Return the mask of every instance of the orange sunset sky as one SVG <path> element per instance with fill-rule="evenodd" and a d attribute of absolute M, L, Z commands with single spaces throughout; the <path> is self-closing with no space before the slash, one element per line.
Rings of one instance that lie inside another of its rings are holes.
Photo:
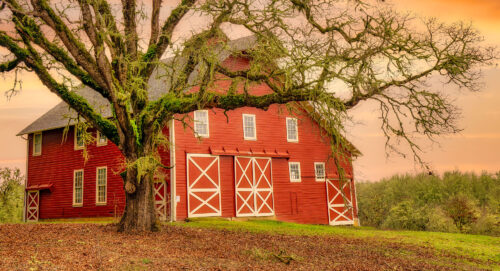
<path fill-rule="evenodd" d="M 432 170 L 440 173 L 447 170 L 474 171 L 478 173 L 484 170 L 491 172 L 500 172 L 500 67 L 484 67 L 484 87 L 480 93 L 472 93 L 462 90 L 460 91 L 439 83 L 434 83 L 432 87 L 446 91 L 455 98 L 455 102 L 462 110 L 462 118 L 459 125 L 464 130 L 460 134 L 441 137 L 436 142 L 422 141 L 425 161 L 429 163 Z M 26 141 L 15 135 L 22 129 L 59 102 L 59 98 L 49 92 L 33 75 L 23 74 L 23 87 L 21 92 L 8 101 L 4 95 L 0 95 L 0 167 L 18 167 L 25 171 Z M 380 124 L 374 105 L 368 102 L 360 106 L 352 113 L 355 124 L 348 124 L 348 138 L 364 154 L 354 162 L 356 180 L 375 180 L 395 174 L 408 172 L 412 173 L 419 172 L 420 168 L 415 165 L 411 156 L 407 159 L 394 155 L 387 157 L 384 146 L 385 141 L 379 128 Z M 436 17 L 448 23 L 460 20 L 473 23 L 485 37 L 486 43 L 500 47 L 500 0 L 389 0 L 398 10 L 410 11 L 425 17 Z M 4 91 L 11 87 L 13 73 L 0 77 L 0 91 Z"/>

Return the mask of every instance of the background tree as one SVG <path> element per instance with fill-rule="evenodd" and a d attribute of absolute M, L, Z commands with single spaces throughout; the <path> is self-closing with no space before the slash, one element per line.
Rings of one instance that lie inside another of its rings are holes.
<path fill-rule="evenodd" d="M 494 50 L 480 45 L 482 39 L 474 29 L 465 24 L 443 25 L 433 20 L 423 21 L 396 13 L 384 4 L 358 0 L 309 1 L 305 0 L 209 0 L 198 3 L 194 0 L 184 0 L 174 3 L 158 0 L 143 3 L 131 0 L 114 3 L 103 0 L 79 0 L 56 2 L 45 0 L 1 0 L 0 18 L 4 30 L 0 32 L 0 44 L 5 53 L 0 72 L 24 70 L 34 72 L 45 86 L 63 100 L 85 120 L 87 125 L 93 126 L 118 146 L 125 158 L 127 172 L 123 175 L 126 194 L 126 208 L 120 223 L 120 230 L 153 230 L 155 223 L 152 187 L 153 175 L 161 165 L 156 152 L 162 141 L 162 128 L 177 115 L 203 108 L 220 108 L 228 110 L 248 106 L 265 109 L 274 103 L 309 102 L 312 109 L 332 134 L 333 150 L 344 144 L 343 127 L 350 110 L 365 100 L 378 101 L 383 122 L 381 128 L 388 140 L 388 147 L 392 148 L 391 138 L 407 141 L 417 161 L 419 148 L 411 136 L 415 133 L 433 136 L 457 131 L 456 122 L 457 112 L 445 94 L 435 91 L 424 84 L 429 75 L 438 74 L 450 83 L 472 90 L 477 90 L 478 66 L 493 60 Z M 223 66 L 219 57 L 222 51 L 232 50 L 221 28 L 229 24 L 238 26 L 253 34 L 256 43 L 244 53 L 252 60 L 248 70 L 236 71 Z M 110 102 L 113 114 L 111 118 L 106 118 L 73 88 L 80 85 L 90 88 Z M 183 18 L 200 14 L 206 26 L 186 39 L 173 40 L 173 35 Z M 150 81 L 156 70 L 170 81 L 161 97 L 152 100 L 148 95 Z M 273 92 L 259 97 L 247 90 L 253 84 L 267 84 Z M 213 91 L 216 80 L 231 80 L 234 87 L 225 93 Z M 171 61 L 160 61 L 164 55 L 171 55 Z M 149 31 L 142 31 L 142 25 L 149 25 Z M 188 91 L 198 85 L 197 91 Z"/>
<path fill-rule="evenodd" d="M 9 168 L 0 168 L 0 223 L 11 223 L 22 222 L 22 216 L 23 210 L 24 176 L 20 172 L 18 168 L 13 169 Z"/>

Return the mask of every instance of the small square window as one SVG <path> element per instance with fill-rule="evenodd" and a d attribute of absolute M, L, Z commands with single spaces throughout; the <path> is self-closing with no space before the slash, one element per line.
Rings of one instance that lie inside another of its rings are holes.
<path fill-rule="evenodd" d="M 201 137 L 209 137 L 209 128 L 208 111 L 206 110 L 198 110 L 194 112 L 194 132 L 196 136 Z"/>
<path fill-rule="evenodd" d="M 301 176 L 300 167 L 300 163 L 298 162 L 289 162 L 289 166 L 290 182 L 301 182 Z"/>
<path fill-rule="evenodd" d="M 84 141 L 83 137 L 82 132 L 80 129 L 79 130 L 75 124 L 74 129 L 74 148 L 75 150 L 79 150 L 84 148 Z"/>
<path fill-rule="evenodd" d="M 256 128 L 255 115 L 245 114 L 243 114 L 243 121 L 244 139 L 247 140 L 256 140 Z"/>
<path fill-rule="evenodd" d="M 106 136 L 99 131 L 97 131 L 97 146 L 103 146 L 107 145 L 107 141 L 108 141 Z"/>
<path fill-rule="evenodd" d="M 298 142 L 298 134 L 297 119 L 295 118 L 286 118 L 287 139 L 288 142 Z"/>
<path fill-rule="evenodd" d="M 41 155 L 42 147 L 42 134 L 41 132 L 39 133 L 35 133 L 33 137 L 33 156 L 36 156 Z"/>
<path fill-rule="evenodd" d="M 316 181 L 325 181 L 325 163 L 320 162 L 316 162 L 315 164 L 314 162 L 315 170 L 315 175 Z"/>

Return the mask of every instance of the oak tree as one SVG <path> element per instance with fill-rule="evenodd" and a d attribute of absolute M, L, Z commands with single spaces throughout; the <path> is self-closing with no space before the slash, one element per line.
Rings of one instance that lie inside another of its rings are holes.
<path fill-rule="evenodd" d="M 0 0 L 0 44 L 2 57 L 0 67 L 1 73 L 34 72 L 41 82 L 79 114 L 86 124 L 101 132 L 118 147 L 125 159 L 124 185 L 126 196 L 126 207 L 119 226 L 120 231 L 154 230 L 156 221 L 153 200 L 153 176 L 161 165 L 157 152 L 162 141 L 162 128 L 176 116 L 203 108 L 219 108 L 230 110 L 246 106 L 267 109 L 271 104 L 306 103 L 314 115 L 320 117 L 324 127 L 330 132 L 333 150 L 345 144 L 343 134 L 349 110 L 366 100 L 376 101 L 380 106 L 381 128 L 386 137 L 401 139 L 408 144 L 418 160 L 419 147 L 411 135 L 422 134 L 429 137 L 457 131 L 457 112 L 447 93 L 440 92 L 425 84 L 429 76 L 440 76 L 448 82 L 470 90 L 477 90 L 481 66 L 489 63 L 495 58 L 494 49 L 483 46 L 480 34 L 468 24 L 444 25 L 432 19 L 424 20 L 396 12 L 380 1 L 360 0 L 269 0 L 141 1 L 72 0 L 59 2 L 47 0 Z M 243 52 L 251 61 L 247 70 L 232 70 L 222 64 L 220 54 L 242 54 L 241 50 L 231 45 L 223 29 L 228 26 L 246 31 L 253 36 L 252 44 Z M 90 89 L 108 101 L 112 110 L 112 117 L 105 117 L 74 89 L 80 85 Z M 169 82 L 160 96 L 153 98 L 149 95 L 151 79 L 159 74 L 167 77 Z M 182 21 L 195 19 L 203 23 L 198 30 L 183 38 L 174 39 L 174 34 L 182 30 Z M 256 84 L 266 84 L 273 92 L 263 95 L 254 95 L 247 89 Z M 223 92 L 215 90 L 215 83 L 222 78 L 236 87 Z"/>

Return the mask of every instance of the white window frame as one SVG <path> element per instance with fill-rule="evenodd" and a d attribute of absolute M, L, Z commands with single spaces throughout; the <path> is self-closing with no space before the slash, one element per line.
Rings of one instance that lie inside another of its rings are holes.
<path fill-rule="evenodd" d="M 73 175 L 73 207 L 81 207 L 83 206 L 84 192 L 84 170 L 82 169 L 77 169 L 79 170 L 74 170 Z M 76 174 L 77 172 L 81 172 L 82 176 L 81 189 L 81 202 L 79 203 L 76 202 L 76 193 L 75 188 Z"/>
<path fill-rule="evenodd" d="M 82 139 L 82 143 L 83 143 L 80 147 L 78 144 L 78 139 L 77 141 L 78 137 L 77 135 L 78 133 L 78 129 L 76 125 L 74 127 L 74 150 L 80 150 L 84 149 L 85 145 L 85 141 L 84 143 Z"/>
<path fill-rule="evenodd" d="M 42 143 L 43 139 L 42 132 L 37 132 L 39 133 L 34 133 L 33 136 L 33 156 L 40 156 L 42 152 Z M 36 152 L 36 141 L 35 139 L 37 135 L 40 135 L 40 148 L 39 152 Z"/>
<path fill-rule="evenodd" d="M 300 162 L 289 162 L 289 172 L 290 182 L 301 182 L 301 175 Z M 292 179 L 292 165 L 297 165 L 298 167 L 298 177 L 300 178 L 296 179 Z"/>
<path fill-rule="evenodd" d="M 286 117 L 286 125 L 287 141 L 290 142 L 299 142 L 298 127 L 298 122 L 297 118 Z M 295 122 L 295 139 L 291 139 L 290 137 L 289 130 L 289 120 L 291 120 Z"/>
<path fill-rule="evenodd" d="M 243 126 L 243 130 L 244 140 L 257 140 L 256 120 L 256 116 L 253 114 L 242 114 Z M 245 119 L 246 117 L 250 117 L 253 118 L 253 124 L 254 136 L 252 137 L 247 136 L 246 133 Z"/>
<path fill-rule="evenodd" d="M 96 205 L 106 205 L 107 203 L 107 179 L 108 175 L 107 166 L 102 166 L 104 167 L 97 167 L 96 170 Z M 99 201 L 99 179 L 99 170 L 102 169 L 106 169 L 105 182 L 104 188 L 105 187 L 104 191 L 105 195 L 104 193 L 105 200 L 102 202 Z"/>
<path fill-rule="evenodd" d="M 108 144 L 108 140 L 107 137 L 104 136 L 101 132 L 97 130 L 97 141 L 96 145 L 99 146 L 104 146 Z M 103 142 L 101 142 L 101 139 L 105 139 L 105 141 Z"/>
<path fill-rule="evenodd" d="M 319 182 L 324 182 L 326 178 L 326 170 L 325 163 L 323 162 L 315 162 L 314 164 L 315 180 Z M 320 165 L 323 167 L 323 177 L 321 178 L 318 177 L 317 166 Z"/>
<path fill-rule="evenodd" d="M 195 136 L 199 137 L 208 138 L 209 136 L 209 117 L 208 110 L 197 110 L 193 112 L 194 116 L 193 117 L 194 121 L 193 130 L 194 130 Z M 201 134 L 197 131 L 196 126 L 196 122 L 198 122 L 201 120 L 197 119 L 197 113 L 195 112 L 204 112 L 206 116 L 206 134 Z"/>

